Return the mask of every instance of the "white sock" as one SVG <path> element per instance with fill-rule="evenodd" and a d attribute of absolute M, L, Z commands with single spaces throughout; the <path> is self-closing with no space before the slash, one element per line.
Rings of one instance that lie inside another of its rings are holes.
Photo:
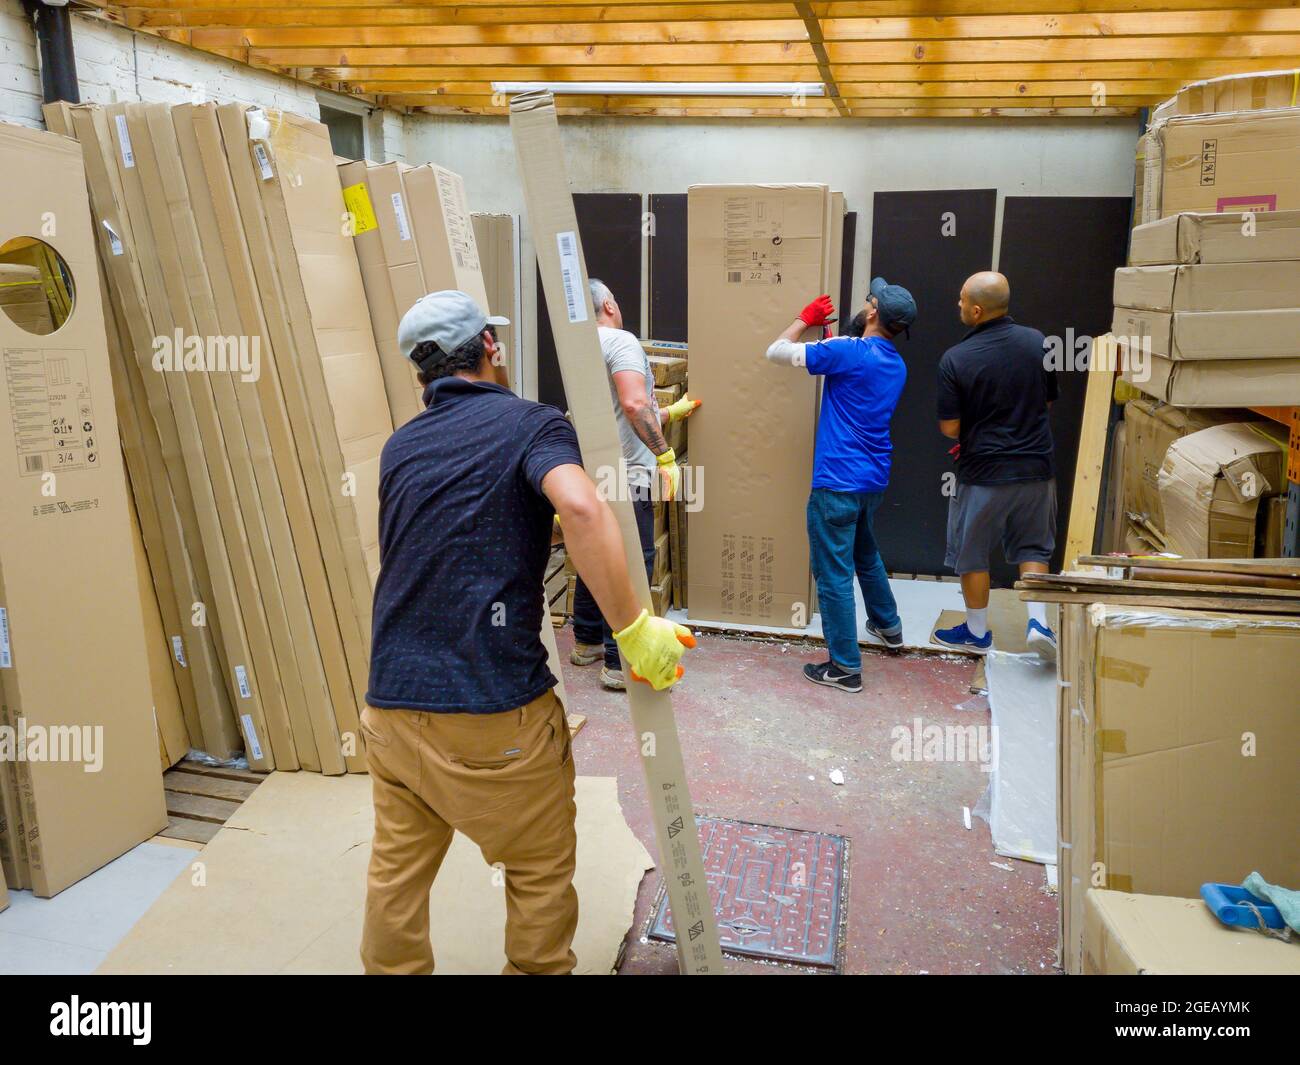
<path fill-rule="evenodd" d="M 988 608 L 971 608 L 967 607 L 967 626 L 972 636 L 978 639 L 982 638 L 988 632 L 987 615 Z"/>
<path fill-rule="evenodd" d="M 1046 613 L 1046 604 L 1042 602 L 1031 602 L 1027 603 L 1029 620 L 1036 621 L 1045 628 L 1049 627 L 1047 622 Z"/>

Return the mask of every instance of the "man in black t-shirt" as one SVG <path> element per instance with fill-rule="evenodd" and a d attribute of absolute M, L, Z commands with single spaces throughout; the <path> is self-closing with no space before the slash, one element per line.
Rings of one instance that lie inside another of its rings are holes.
<path fill-rule="evenodd" d="M 1043 333 L 1015 323 L 1008 313 L 1010 294 L 1007 278 L 990 270 L 968 277 L 959 296 L 959 314 L 971 331 L 943 355 L 938 370 L 938 415 L 940 432 L 957 441 L 957 487 L 949 506 L 946 564 L 959 575 L 968 619 L 953 628 L 937 630 L 934 639 L 949 646 L 983 654 L 993 646 L 987 618 L 990 589 L 989 558 L 992 546 L 1000 538 L 1007 561 L 1018 566 L 1021 574 L 1047 571 L 1055 545 L 1056 502 L 1049 406 L 1058 397 L 1055 376 L 1046 366 Z M 1029 603 L 1027 643 L 1042 656 L 1055 658 L 1056 640 L 1046 620 L 1044 603 Z"/>
<path fill-rule="evenodd" d="M 609 624 L 632 677 L 662 689 L 677 681 L 683 648 L 695 644 L 688 630 L 642 610 L 633 592 L 617 520 L 584 471 L 575 430 L 555 408 L 518 398 L 506 386 L 493 320 L 463 291 L 429 293 L 407 311 L 398 328 L 399 349 L 417 365 L 427 408 L 392 434 L 382 452 L 379 477 L 380 572 L 375 586 L 369 688 L 361 722 L 374 797 L 375 829 L 370 860 L 361 955 L 367 973 L 429 973 L 435 964 L 429 937 L 429 892 L 455 831 L 461 831 L 504 876 L 506 973 L 570 973 L 579 904 L 572 883 L 576 855 L 574 771 L 565 716 L 540 636 L 544 609 L 543 583 L 556 513 L 562 522 L 569 553 Z"/>

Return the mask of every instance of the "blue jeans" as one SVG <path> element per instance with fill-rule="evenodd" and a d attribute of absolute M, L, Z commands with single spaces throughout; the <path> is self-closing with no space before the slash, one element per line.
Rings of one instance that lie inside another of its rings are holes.
<path fill-rule="evenodd" d="M 861 654 L 858 642 L 853 584 L 855 572 L 861 588 L 869 619 L 883 633 L 892 634 L 902 631 L 896 604 L 872 529 L 873 516 L 883 497 L 883 492 L 845 493 L 814 487 L 807 506 L 807 523 L 812 567 L 818 594 L 823 630 L 832 662 L 853 673 L 861 670 Z"/>

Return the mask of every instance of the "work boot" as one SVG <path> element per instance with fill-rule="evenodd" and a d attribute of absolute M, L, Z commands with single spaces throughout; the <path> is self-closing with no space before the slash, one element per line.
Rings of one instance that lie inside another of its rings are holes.
<path fill-rule="evenodd" d="M 620 668 L 612 668 L 607 665 L 603 665 L 600 675 L 600 680 L 605 687 L 612 690 L 626 690 L 626 685 L 623 672 Z"/>
<path fill-rule="evenodd" d="M 604 654 L 603 644 L 587 644 L 576 641 L 570 656 L 571 663 L 578 666 L 583 666 L 591 664 L 603 658 Z"/>
<path fill-rule="evenodd" d="M 862 692 L 861 672 L 851 673 L 829 661 L 818 664 L 806 664 L 803 669 L 805 677 L 814 683 L 825 685 L 850 693 Z"/>

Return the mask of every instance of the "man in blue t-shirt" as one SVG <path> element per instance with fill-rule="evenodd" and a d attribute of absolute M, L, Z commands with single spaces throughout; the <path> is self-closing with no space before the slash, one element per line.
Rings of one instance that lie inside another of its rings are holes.
<path fill-rule="evenodd" d="M 825 378 L 817 430 L 812 488 L 807 510 L 810 553 L 830 660 L 804 666 L 808 680 L 850 692 L 861 692 L 861 655 L 858 643 L 852 578 L 856 572 L 868 614 L 867 639 L 897 652 L 903 646 L 901 622 L 871 524 L 889 481 L 892 447 L 889 426 L 906 380 L 906 366 L 893 341 L 916 320 L 916 304 L 907 289 L 873 278 L 863 313 L 862 336 L 843 336 L 807 344 L 796 341 L 808 328 L 824 328 L 835 312 L 829 295 L 813 300 L 765 352 L 771 362 L 798 367 Z"/>

